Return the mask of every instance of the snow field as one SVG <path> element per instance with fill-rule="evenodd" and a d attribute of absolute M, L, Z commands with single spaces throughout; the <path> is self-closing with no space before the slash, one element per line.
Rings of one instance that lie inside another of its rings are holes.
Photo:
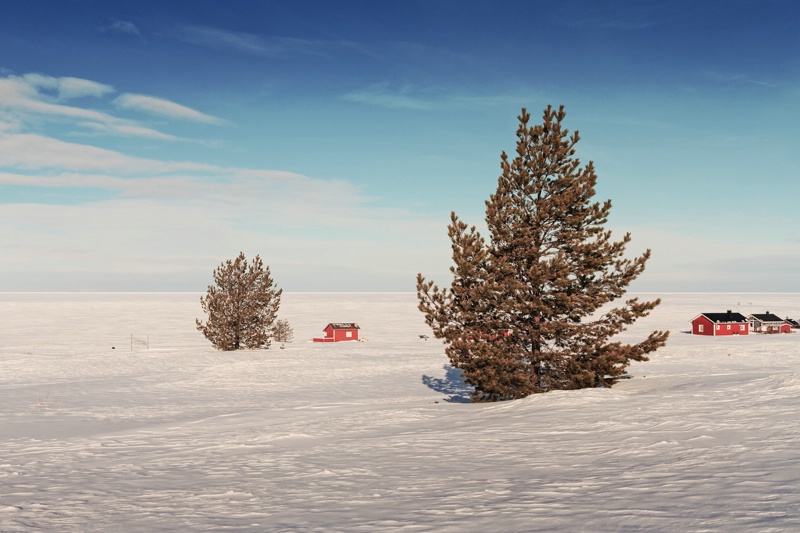
<path fill-rule="evenodd" d="M 800 316 L 800 294 L 668 294 L 659 308 L 624 335 L 634 341 L 652 329 L 671 329 L 671 340 L 647 362 L 632 365 L 629 378 L 611 389 L 554 392 L 508 403 L 464 404 L 468 393 L 448 366 L 441 343 L 417 337 L 427 331 L 413 294 L 284 294 L 280 315 L 294 327 L 295 342 L 261 351 L 216 352 L 193 326 L 200 313 L 199 294 L 0 294 L 0 531 L 492 531 L 800 531 L 800 422 L 800 338 L 799 334 L 718 338 L 687 335 L 688 321 L 702 311 L 773 312 L 781 316 Z M 327 344 L 309 342 L 329 322 L 358 321 L 366 342 Z M 150 337 L 150 349 L 130 345 L 130 334 Z"/>

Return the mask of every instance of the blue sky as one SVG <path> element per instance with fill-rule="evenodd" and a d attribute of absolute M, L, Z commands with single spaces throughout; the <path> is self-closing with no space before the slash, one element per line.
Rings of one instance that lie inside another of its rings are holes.
<path fill-rule="evenodd" d="M 238 254 L 261 255 L 279 286 L 290 291 L 412 291 L 417 271 L 447 285 L 451 255 L 445 229 L 452 209 L 470 224 L 482 225 L 485 200 L 496 186 L 501 150 L 514 151 L 516 117 L 524 106 L 538 119 L 547 104 L 567 106 L 567 127 L 582 132 L 577 155 L 598 168 L 598 200 L 613 199 L 611 230 L 634 235 L 630 253 L 654 250 L 647 270 L 631 288 L 640 291 L 800 291 L 800 217 L 797 209 L 800 100 L 800 6 L 791 0 L 483 2 L 461 1 L 178 1 L 6 1 L 0 27 L 0 291 L 204 291 L 217 264 Z"/>

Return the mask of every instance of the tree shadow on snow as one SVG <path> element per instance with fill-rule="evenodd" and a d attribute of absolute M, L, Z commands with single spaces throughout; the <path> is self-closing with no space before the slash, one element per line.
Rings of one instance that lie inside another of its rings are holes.
<path fill-rule="evenodd" d="M 434 391 L 449 395 L 444 401 L 455 403 L 470 403 L 473 387 L 465 384 L 461 375 L 461 370 L 446 364 L 443 367 L 446 372 L 445 378 L 436 378 L 426 375 L 422 375 L 422 383 Z"/>

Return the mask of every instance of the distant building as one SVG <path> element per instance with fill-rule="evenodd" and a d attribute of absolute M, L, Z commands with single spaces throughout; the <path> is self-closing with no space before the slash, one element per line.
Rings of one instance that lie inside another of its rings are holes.
<path fill-rule="evenodd" d="M 355 323 L 329 323 L 323 330 L 325 336 L 321 338 L 313 338 L 313 342 L 329 342 L 352 341 L 359 341 L 359 326 Z"/>
<path fill-rule="evenodd" d="M 786 320 L 767 311 L 766 313 L 760 314 L 752 314 L 747 317 L 747 319 L 753 332 L 764 333 L 791 333 L 792 325 Z"/>
<path fill-rule="evenodd" d="M 787 318 L 785 322 L 789 323 L 792 329 L 800 329 L 800 321 L 799 321 L 795 319 Z"/>
<path fill-rule="evenodd" d="M 749 335 L 749 326 L 748 319 L 742 314 L 728 310 L 723 313 L 702 313 L 690 321 L 692 325 L 692 334 L 699 335 L 718 336 L 745 335 Z"/>

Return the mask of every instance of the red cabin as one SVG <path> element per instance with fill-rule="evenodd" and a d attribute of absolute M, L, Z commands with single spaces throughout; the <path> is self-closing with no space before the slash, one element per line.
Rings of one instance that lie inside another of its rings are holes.
<path fill-rule="evenodd" d="M 739 313 L 728 310 L 726 313 L 703 313 L 691 320 L 692 328 L 692 334 L 699 335 L 719 336 L 742 335 L 749 335 L 749 326 L 747 318 Z"/>
<path fill-rule="evenodd" d="M 359 341 L 359 326 L 355 323 L 329 323 L 323 330 L 325 336 L 321 338 L 313 338 L 313 342 L 329 342 L 352 341 Z"/>

